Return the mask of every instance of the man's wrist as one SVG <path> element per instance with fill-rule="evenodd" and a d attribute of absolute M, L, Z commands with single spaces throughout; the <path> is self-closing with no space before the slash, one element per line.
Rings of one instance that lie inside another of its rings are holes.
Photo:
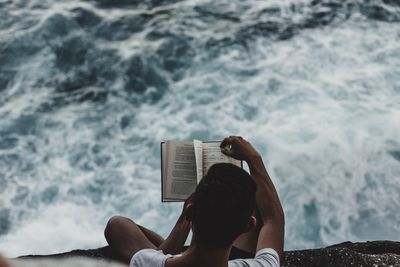
<path fill-rule="evenodd" d="M 247 157 L 246 161 L 250 168 L 251 165 L 255 165 L 261 163 L 262 163 L 262 159 L 260 155 L 258 154 L 253 154 L 255 155 L 251 155 Z"/>
<path fill-rule="evenodd" d="M 183 212 L 179 217 L 177 221 L 178 224 L 181 225 L 190 225 L 190 223 L 186 218 L 185 214 Z"/>

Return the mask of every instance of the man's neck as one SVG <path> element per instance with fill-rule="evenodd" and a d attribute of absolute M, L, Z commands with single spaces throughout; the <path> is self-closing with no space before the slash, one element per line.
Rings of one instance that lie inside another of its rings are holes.
<path fill-rule="evenodd" d="M 214 249 L 205 247 L 197 244 L 193 242 L 187 250 L 179 257 L 169 258 L 167 261 L 166 267 L 179 267 L 183 266 L 198 267 L 205 267 L 203 266 L 212 267 L 228 267 L 228 263 L 231 246 L 224 248 Z"/>

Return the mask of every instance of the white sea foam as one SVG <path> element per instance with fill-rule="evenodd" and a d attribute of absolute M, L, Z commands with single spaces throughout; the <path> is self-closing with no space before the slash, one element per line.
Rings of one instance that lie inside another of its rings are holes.
<path fill-rule="evenodd" d="M 19 225 L 17 231 L 9 234 L 2 238 L 2 243 L 7 245 L 7 256 L 12 257 L 31 254 L 36 255 L 43 253 L 43 248 L 47 248 L 45 253 L 57 253 L 61 251 L 67 251 L 82 247 L 90 248 L 87 244 L 94 246 L 100 247 L 106 244 L 105 240 L 100 238 L 103 236 L 103 229 L 102 224 L 105 223 L 100 212 L 93 207 L 85 207 L 67 203 L 54 205 L 42 209 L 23 224 Z"/>

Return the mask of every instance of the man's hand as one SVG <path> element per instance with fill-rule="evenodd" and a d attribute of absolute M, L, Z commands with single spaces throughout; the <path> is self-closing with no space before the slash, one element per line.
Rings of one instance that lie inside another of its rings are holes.
<path fill-rule="evenodd" d="M 251 160 L 256 158 L 260 158 L 260 155 L 249 142 L 244 139 L 240 136 L 232 136 L 225 138 L 222 142 L 220 146 L 221 148 L 221 152 L 229 156 L 238 160 L 243 160 L 247 162 L 251 161 Z"/>
<path fill-rule="evenodd" d="M 187 209 L 189 205 L 193 203 L 194 193 L 193 193 L 185 200 L 180 217 L 178 220 L 187 220 L 187 210 L 189 209 Z"/>
<path fill-rule="evenodd" d="M 187 215 L 188 207 L 192 202 L 193 194 L 187 198 L 183 206 L 182 212 L 177 221 L 175 225 L 167 239 L 158 247 L 159 250 L 163 250 L 163 254 L 172 254 L 174 255 L 180 253 L 183 246 L 184 245 L 190 231 L 191 225 L 190 220 L 187 220 Z"/>

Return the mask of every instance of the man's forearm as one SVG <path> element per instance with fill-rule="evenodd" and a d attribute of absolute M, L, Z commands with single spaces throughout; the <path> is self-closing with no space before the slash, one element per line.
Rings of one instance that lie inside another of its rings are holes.
<path fill-rule="evenodd" d="M 257 250 L 266 247 L 270 247 L 276 250 L 282 262 L 284 258 L 283 252 L 284 242 L 284 233 L 285 229 L 284 213 L 276 190 L 266 170 L 261 157 L 256 157 L 248 161 L 251 175 L 257 185 L 256 201 L 263 225 L 260 231 L 259 238 L 257 242 Z"/>
<path fill-rule="evenodd" d="M 187 238 L 190 231 L 190 222 L 186 220 L 185 220 L 184 216 L 181 215 L 178 220 L 176 224 L 168 237 L 158 248 L 158 249 L 163 250 L 164 255 L 165 254 L 172 254 L 174 255 L 180 253 L 182 248 L 185 243 Z"/>
<path fill-rule="evenodd" d="M 263 161 L 261 157 L 254 157 L 247 161 L 250 169 L 250 173 L 257 186 L 256 200 L 259 211 L 263 222 L 270 220 L 275 220 L 282 221 L 282 225 L 284 222 L 284 215 L 282 207 L 276 190 L 265 168 Z"/>

